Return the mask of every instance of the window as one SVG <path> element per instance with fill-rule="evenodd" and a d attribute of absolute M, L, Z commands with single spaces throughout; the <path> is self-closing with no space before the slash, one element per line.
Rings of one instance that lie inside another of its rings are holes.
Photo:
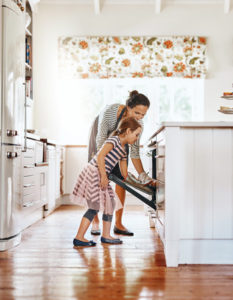
<path fill-rule="evenodd" d="M 61 80 L 59 83 L 59 107 L 64 117 L 59 125 L 64 144 L 88 144 L 88 135 L 89 129 L 96 115 L 107 105 L 115 103 L 120 103 L 124 104 L 129 95 L 129 92 L 135 89 L 144 94 L 150 99 L 151 106 L 144 120 L 144 132 L 141 141 L 142 145 L 155 130 L 159 123 L 166 121 L 199 121 L 203 120 L 204 99 L 204 79 L 161 78 L 141 78 L 137 79 L 133 78 L 125 79 L 89 79 L 81 80 L 77 79 Z"/>

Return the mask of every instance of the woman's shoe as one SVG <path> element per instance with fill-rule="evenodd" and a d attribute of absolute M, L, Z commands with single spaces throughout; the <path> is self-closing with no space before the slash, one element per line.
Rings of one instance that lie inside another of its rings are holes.
<path fill-rule="evenodd" d="M 100 229 L 96 230 L 93 230 L 92 228 L 91 233 L 93 235 L 100 235 L 101 233 Z"/>
<path fill-rule="evenodd" d="M 73 242 L 73 244 L 75 247 L 80 246 L 86 246 L 91 247 L 89 246 L 94 246 L 97 244 L 92 240 L 91 240 L 87 242 L 82 241 L 77 239 L 74 239 Z"/>
<path fill-rule="evenodd" d="M 118 229 L 115 225 L 114 227 L 114 232 L 115 234 L 119 234 L 129 236 L 133 236 L 134 234 L 134 233 L 127 230 L 122 230 Z"/>
<path fill-rule="evenodd" d="M 101 238 L 101 243 L 112 244 L 121 244 L 124 242 L 119 239 L 110 239 L 102 237 Z"/>

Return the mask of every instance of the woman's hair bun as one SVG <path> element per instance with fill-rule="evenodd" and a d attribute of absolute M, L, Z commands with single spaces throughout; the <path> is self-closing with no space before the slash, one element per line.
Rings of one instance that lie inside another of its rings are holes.
<path fill-rule="evenodd" d="M 130 108 L 133 108 L 137 106 L 138 105 L 143 105 L 148 107 L 149 109 L 150 103 L 150 102 L 148 98 L 144 95 L 140 93 L 136 90 L 134 90 L 129 93 L 130 95 L 126 102 L 126 106 Z"/>
<path fill-rule="evenodd" d="M 130 92 L 130 98 L 134 97 L 134 96 L 139 94 L 137 90 L 134 90 Z"/>

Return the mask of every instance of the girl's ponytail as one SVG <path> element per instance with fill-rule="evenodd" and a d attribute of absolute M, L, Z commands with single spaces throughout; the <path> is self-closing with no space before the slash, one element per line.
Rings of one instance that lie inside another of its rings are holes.
<path fill-rule="evenodd" d="M 121 130 L 117 129 L 115 131 L 114 130 L 110 136 L 117 136 L 122 133 L 119 131 Z"/>

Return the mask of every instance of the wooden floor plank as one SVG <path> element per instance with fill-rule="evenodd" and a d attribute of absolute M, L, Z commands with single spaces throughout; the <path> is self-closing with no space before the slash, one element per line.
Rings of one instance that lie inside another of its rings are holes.
<path fill-rule="evenodd" d="M 145 299 L 198 300 L 202 299 L 225 300 L 233 300 L 233 266 L 227 265 L 183 265 L 176 268 L 166 268 L 162 242 L 154 229 L 150 228 L 148 218 L 141 209 L 135 208 L 128 209 L 124 216 L 126 226 L 135 233 L 135 237 L 122 237 L 123 245 L 101 245 L 99 236 L 94 238 L 98 246 L 91 248 L 74 249 L 72 245 L 72 240 L 76 233 L 83 211 L 74 206 L 62 206 L 44 220 L 38 222 L 24 231 L 21 244 L 13 249 L 5 252 L 0 252 L 0 299 L 9 300 L 25 300 L 29 299 L 38 300 L 83 299 L 87 300 L 100 299 Z M 88 237 L 93 239 L 89 232 Z"/>

